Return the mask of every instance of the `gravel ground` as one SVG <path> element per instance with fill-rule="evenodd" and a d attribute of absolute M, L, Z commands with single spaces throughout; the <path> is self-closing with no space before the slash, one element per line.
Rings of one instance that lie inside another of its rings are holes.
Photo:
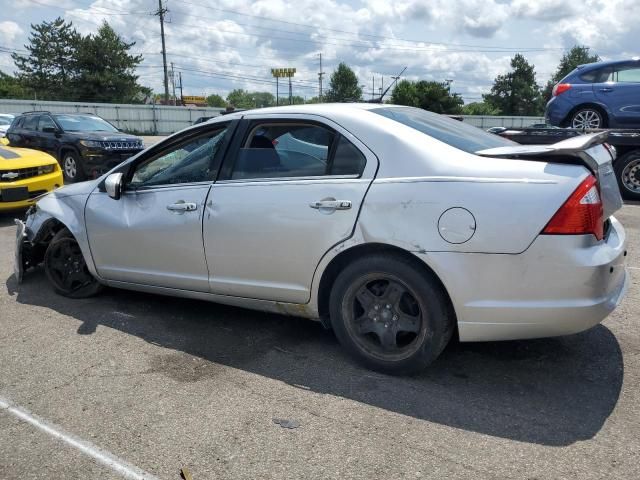
<path fill-rule="evenodd" d="M 0 396 L 67 432 L 162 479 L 179 479 L 181 467 L 188 467 L 194 480 L 230 478 L 468 478 L 640 478 L 640 338 L 636 322 L 640 314 L 640 205 L 627 205 L 618 215 L 628 230 L 631 287 L 622 305 L 601 325 L 579 335 L 543 340 L 476 344 L 452 343 L 430 370 L 415 378 L 393 378 L 361 369 L 347 358 L 332 335 L 314 322 L 199 302 L 109 289 L 94 299 L 72 301 L 53 294 L 42 271 L 33 272 L 19 287 L 12 276 L 14 232 L 11 215 L 0 215 L 0 278 L 6 285 L 0 292 Z M 0 408 L 0 479 L 61 478 L 121 478 L 116 473 L 84 453 Z M 274 423 L 273 418 L 298 421 L 300 427 L 288 430 Z"/>

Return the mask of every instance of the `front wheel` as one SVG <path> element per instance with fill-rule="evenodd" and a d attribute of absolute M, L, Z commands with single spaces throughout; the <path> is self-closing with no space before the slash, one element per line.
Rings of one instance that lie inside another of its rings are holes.
<path fill-rule="evenodd" d="M 47 248 L 44 259 L 44 266 L 46 274 L 56 293 L 71 298 L 85 298 L 95 295 L 102 289 L 102 285 L 92 276 L 88 269 L 83 255 L 79 245 L 69 230 L 65 228 L 56 233 Z"/>
<path fill-rule="evenodd" d="M 358 259 L 346 267 L 338 276 L 332 288 L 330 299 L 330 315 L 333 328 L 339 341 L 352 356 L 369 368 L 391 374 L 410 374 L 423 369 L 436 359 L 451 338 L 455 321 L 449 309 L 446 294 L 437 280 L 412 262 L 400 256 L 378 254 Z"/>
<path fill-rule="evenodd" d="M 72 183 L 85 180 L 86 176 L 83 170 L 82 164 L 78 154 L 72 151 L 66 151 L 61 154 L 62 159 L 61 161 L 65 182 Z"/>
<path fill-rule="evenodd" d="M 629 152 L 616 160 L 614 167 L 622 195 L 625 198 L 635 200 L 640 200 L 640 151 L 636 151 L 634 152 Z"/>

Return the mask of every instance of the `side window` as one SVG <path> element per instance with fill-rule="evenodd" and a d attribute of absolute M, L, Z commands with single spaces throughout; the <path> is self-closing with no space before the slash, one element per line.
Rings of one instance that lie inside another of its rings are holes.
<path fill-rule="evenodd" d="M 331 169 L 331 175 L 361 175 L 366 165 L 366 157 L 350 142 L 346 138 L 341 136 L 336 147 Z"/>
<path fill-rule="evenodd" d="M 636 67 L 626 67 L 628 68 L 617 70 L 617 81 L 624 83 L 640 83 L 640 68 Z"/>
<path fill-rule="evenodd" d="M 250 132 L 244 145 L 240 150 L 236 159 L 231 176 L 232 179 L 242 179 L 321 176 L 328 174 L 328 162 L 330 149 L 335 135 L 331 130 L 313 124 L 303 123 L 270 123 L 256 125 Z"/>
<path fill-rule="evenodd" d="M 147 187 L 185 183 L 191 183 L 211 181 L 215 178 L 216 171 L 215 158 L 226 133 L 226 127 L 224 127 L 190 139 L 178 145 L 173 146 L 147 161 L 142 163 L 136 167 L 130 185 L 135 188 Z"/>
<path fill-rule="evenodd" d="M 52 119 L 52 118 L 47 115 L 42 115 L 40 118 L 38 126 L 38 131 L 42 131 L 47 127 L 56 128 L 56 126 Z"/>
<path fill-rule="evenodd" d="M 38 115 L 28 115 L 30 116 L 26 116 L 24 122 L 23 120 L 22 128 L 26 129 L 27 130 L 34 130 L 34 132 L 37 128 L 39 117 Z"/>

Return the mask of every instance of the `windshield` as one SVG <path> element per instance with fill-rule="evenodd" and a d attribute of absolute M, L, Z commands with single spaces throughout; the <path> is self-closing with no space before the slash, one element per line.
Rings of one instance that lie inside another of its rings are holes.
<path fill-rule="evenodd" d="M 56 120 L 65 131 L 96 131 L 117 132 L 118 130 L 112 125 L 99 117 L 84 115 L 56 115 Z"/>
<path fill-rule="evenodd" d="M 497 135 L 486 132 L 476 127 L 445 116 L 417 108 L 411 107 L 385 107 L 369 110 L 372 112 L 391 119 L 417 130 L 449 145 L 466 152 L 471 153 L 490 148 L 515 145 L 515 143 Z"/>
<path fill-rule="evenodd" d="M 0 117 L 0 125 L 10 125 L 12 121 L 6 118 Z"/>

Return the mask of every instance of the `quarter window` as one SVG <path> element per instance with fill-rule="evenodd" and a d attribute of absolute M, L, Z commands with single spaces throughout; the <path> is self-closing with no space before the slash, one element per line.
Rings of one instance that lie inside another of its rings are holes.
<path fill-rule="evenodd" d="M 624 83 L 640 83 L 640 68 L 627 67 L 628 68 L 617 71 L 617 81 Z"/>
<path fill-rule="evenodd" d="M 175 145 L 147 161 L 137 166 L 130 183 L 133 188 L 137 188 L 186 183 L 194 183 L 214 180 L 217 168 L 216 155 L 221 145 L 226 132 L 225 127 L 188 140 L 176 146 Z"/>
<path fill-rule="evenodd" d="M 366 164 L 366 159 L 362 153 L 350 142 L 346 138 L 341 136 L 336 147 L 331 169 L 331 175 L 361 175 Z"/>

